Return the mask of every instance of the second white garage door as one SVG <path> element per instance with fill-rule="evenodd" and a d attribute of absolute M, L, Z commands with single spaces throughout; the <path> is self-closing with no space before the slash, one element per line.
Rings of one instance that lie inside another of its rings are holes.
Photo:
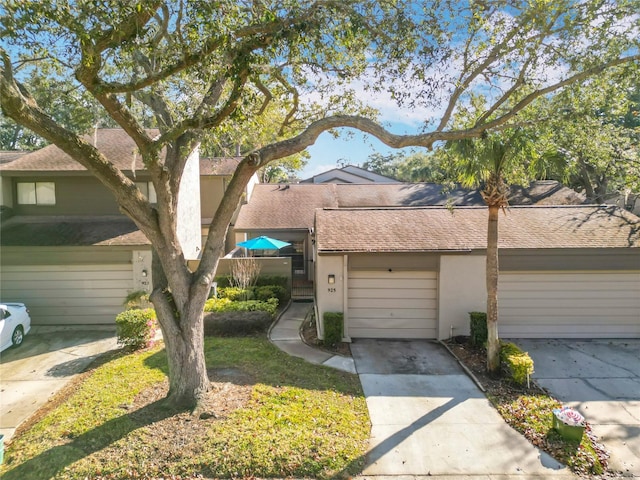
<path fill-rule="evenodd" d="M 9 298 L 26 304 L 29 309 L 33 324 L 38 325 L 89 324 L 115 324 L 115 316 L 123 310 L 123 302 L 126 296 L 133 288 L 132 264 L 122 264 L 92 265 L 49 265 L 3 266 L 1 282 L 3 301 Z"/>
<path fill-rule="evenodd" d="M 640 272 L 555 271 L 551 272 L 535 272 L 501 273 L 499 279 L 499 333 L 501 337 L 598 338 L 640 337 Z"/>
<path fill-rule="evenodd" d="M 429 271 L 412 271 L 362 270 L 349 272 L 348 283 L 348 335 L 353 338 L 437 338 L 437 272 Z"/>

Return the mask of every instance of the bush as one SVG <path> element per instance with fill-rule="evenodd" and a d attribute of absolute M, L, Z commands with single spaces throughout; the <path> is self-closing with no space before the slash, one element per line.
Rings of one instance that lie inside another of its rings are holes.
<path fill-rule="evenodd" d="M 324 322 L 324 345 L 334 345 L 342 341 L 343 333 L 343 325 L 344 319 L 343 313 L 337 312 L 325 312 L 323 316 Z"/>
<path fill-rule="evenodd" d="M 506 365 L 512 379 L 517 383 L 522 385 L 526 383 L 529 376 L 534 373 L 534 363 L 528 353 L 523 351 L 513 343 L 501 343 L 500 355 L 501 359 Z"/>
<path fill-rule="evenodd" d="M 268 313 L 272 317 L 274 316 L 278 305 L 278 301 L 276 298 L 272 298 L 267 301 L 252 300 L 244 301 L 232 301 L 225 298 L 219 299 L 209 299 L 205 304 L 204 312 L 242 312 L 263 311 Z"/>
<path fill-rule="evenodd" d="M 253 289 L 246 289 L 239 287 L 222 287 L 218 289 L 218 296 L 221 298 L 226 298 L 232 301 L 247 300 L 254 299 Z"/>
<path fill-rule="evenodd" d="M 256 300 L 267 301 L 271 298 L 277 298 L 280 305 L 287 302 L 289 298 L 289 294 L 288 290 L 283 287 L 279 285 L 267 285 L 263 286 L 253 287 L 253 295 Z"/>
<path fill-rule="evenodd" d="M 272 317 L 268 312 L 262 311 L 240 312 L 233 311 L 229 312 L 214 312 L 205 314 L 204 319 L 204 334 L 216 336 L 248 336 L 258 334 L 265 333 L 272 321 Z"/>
<path fill-rule="evenodd" d="M 472 344 L 477 346 L 484 345 L 487 341 L 488 336 L 487 325 L 487 318 L 486 313 L 482 312 L 469 312 L 470 320 L 470 340 Z"/>
<path fill-rule="evenodd" d="M 116 321 L 118 340 L 118 344 L 131 347 L 135 349 L 143 348 L 151 345 L 156 329 L 156 316 L 154 308 L 146 309 L 132 309 L 124 311 L 117 315 Z"/>

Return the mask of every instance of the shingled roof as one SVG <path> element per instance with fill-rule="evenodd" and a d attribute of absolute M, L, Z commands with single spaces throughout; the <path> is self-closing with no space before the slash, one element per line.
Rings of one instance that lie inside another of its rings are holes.
<path fill-rule="evenodd" d="M 487 207 L 459 207 L 455 208 L 427 207 L 422 208 L 364 209 L 323 209 L 317 211 L 315 229 L 318 252 L 401 252 L 468 251 L 486 248 L 487 226 Z M 499 225 L 499 247 L 503 249 L 613 248 L 640 247 L 640 218 L 628 212 L 615 207 L 605 206 L 523 206 L 507 208 L 505 215 L 500 214 Z"/>
<path fill-rule="evenodd" d="M 124 171 L 145 170 L 140 155 L 135 153 L 137 148 L 134 142 L 123 129 L 98 129 L 95 135 L 86 135 L 82 138 L 87 142 L 95 145 L 102 154 L 118 168 Z M 41 149 L 27 154 L 11 162 L 0 166 L 0 174 L 32 172 L 85 172 L 86 168 L 77 162 L 55 145 L 49 145 Z M 148 130 L 148 134 L 153 137 L 158 134 L 159 130 Z"/>
<path fill-rule="evenodd" d="M 200 158 L 200 175 L 223 176 L 232 176 L 237 168 L 238 165 L 242 159 L 242 157 L 214 157 L 210 158 Z"/>
<path fill-rule="evenodd" d="M 313 210 L 317 208 L 361 208 L 384 207 L 414 207 L 439 205 L 466 206 L 485 206 L 478 191 L 459 188 L 449 190 L 441 185 L 425 183 L 402 184 L 301 184 L 283 185 L 263 184 L 255 185 L 250 202 L 242 207 L 234 229 L 241 231 L 273 229 L 307 229 L 313 226 Z M 560 204 L 580 204 L 584 202 L 584 197 L 556 182 L 533 182 L 529 188 L 514 187 L 513 192 L 512 204 L 535 204 L 542 201 Z"/>
<path fill-rule="evenodd" d="M 119 216 L 85 217 L 79 216 L 77 217 L 14 217 L 3 224 L 0 239 L 0 245 L 5 246 L 126 246 L 151 245 L 149 241 L 133 222 L 125 217 Z"/>

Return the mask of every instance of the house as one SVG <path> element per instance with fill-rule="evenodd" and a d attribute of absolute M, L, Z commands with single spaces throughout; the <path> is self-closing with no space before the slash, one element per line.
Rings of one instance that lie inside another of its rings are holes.
<path fill-rule="evenodd" d="M 151 245 L 134 223 L 121 213 L 110 191 L 84 168 L 55 146 L 51 145 L 0 165 L 3 207 L 11 211 L 11 217 L 1 223 L 0 285 L 3 301 L 23 301 L 29 306 L 34 324 L 112 324 L 127 294 L 137 290 L 151 290 Z M 182 246 L 186 256 L 196 262 L 201 250 L 202 237 L 207 235 L 207 226 L 240 159 L 200 159 L 195 155 L 187 162 L 179 202 L 179 232 Z M 104 155 L 134 181 L 153 204 L 155 197 L 154 188 L 130 137 L 122 129 L 100 129 L 87 137 Z"/>
<path fill-rule="evenodd" d="M 325 312 L 344 312 L 344 338 L 416 338 L 441 339 L 469 333 L 468 311 L 486 311 L 485 261 L 486 256 L 487 209 L 483 207 L 414 207 L 410 208 L 328 208 L 317 210 L 315 217 L 315 282 L 317 318 L 322 319 Z M 501 337 L 640 338 L 640 218 L 615 206 L 532 206 L 510 207 L 499 219 L 500 274 L 499 281 L 499 333 Z M 319 321 L 319 336 L 324 335 Z"/>
<path fill-rule="evenodd" d="M 372 183 L 402 183 L 397 180 L 353 165 L 349 165 L 344 167 L 332 169 L 299 182 L 302 183 L 311 183 L 315 184 L 328 183 L 367 184 Z"/>
<path fill-rule="evenodd" d="M 448 189 L 441 185 L 424 183 L 364 184 L 263 184 L 255 186 L 250 201 L 242 207 L 235 225 L 236 241 L 243 241 L 245 237 L 270 236 L 291 243 L 293 247 L 280 253 L 293 257 L 294 278 L 314 280 L 313 246 L 312 237 L 316 209 L 331 208 L 411 207 L 441 205 L 454 206 L 483 206 L 484 202 L 478 191 L 459 188 Z M 528 188 L 516 187 L 512 188 L 512 204 L 537 204 L 542 202 L 562 204 L 582 204 L 585 198 L 555 181 L 533 182 Z"/>

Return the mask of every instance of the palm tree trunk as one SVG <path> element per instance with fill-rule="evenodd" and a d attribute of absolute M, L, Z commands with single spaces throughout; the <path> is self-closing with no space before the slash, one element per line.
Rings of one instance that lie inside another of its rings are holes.
<path fill-rule="evenodd" d="M 489 205 L 488 229 L 487 240 L 486 275 L 487 299 L 487 329 L 488 333 L 487 344 L 487 370 L 494 374 L 498 372 L 500 364 L 499 353 L 500 349 L 499 345 L 498 328 L 498 278 L 499 274 L 498 255 L 498 220 L 500 207 L 497 205 Z"/>

